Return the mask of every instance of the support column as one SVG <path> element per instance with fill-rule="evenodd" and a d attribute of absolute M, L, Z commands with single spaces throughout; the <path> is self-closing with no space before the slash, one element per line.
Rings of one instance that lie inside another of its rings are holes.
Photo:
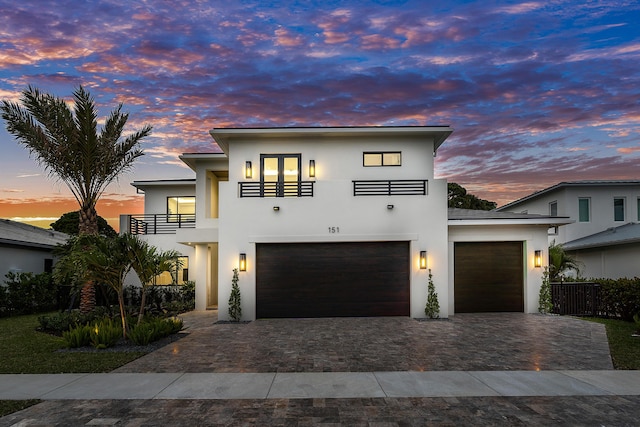
<path fill-rule="evenodd" d="M 194 278 L 196 286 L 195 293 L 195 298 L 196 302 L 195 307 L 196 310 L 206 310 L 207 306 L 207 292 L 209 279 L 208 274 L 208 245 L 206 244 L 195 244 L 195 267 Z"/>

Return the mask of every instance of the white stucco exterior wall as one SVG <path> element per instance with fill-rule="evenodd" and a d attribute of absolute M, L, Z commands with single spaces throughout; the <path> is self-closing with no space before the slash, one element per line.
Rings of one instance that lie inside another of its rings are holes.
<path fill-rule="evenodd" d="M 448 248 L 449 264 L 449 281 L 448 292 L 452 297 L 454 293 L 454 242 L 473 242 L 520 241 L 524 243 L 523 249 L 525 254 L 523 288 L 524 286 L 524 309 L 526 313 L 538 313 L 539 294 L 544 268 L 547 264 L 548 255 L 547 248 L 547 225 L 536 226 L 528 225 L 511 225 L 497 224 L 492 226 L 488 225 L 477 226 L 471 225 L 458 226 L 454 225 L 449 226 Z M 534 250 L 542 250 L 542 267 L 534 268 Z M 449 301 L 449 312 L 454 313 L 454 303 L 453 298 Z"/>
<path fill-rule="evenodd" d="M 239 284 L 242 296 L 243 320 L 255 320 L 255 275 L 255 243 L 281 242 L 410 241 L 411 270 L 410 275 L 411 317 L 424 317 L 427 289 L 426 271 L 418 267 L 419 250 L 426 250 L 440 299 L 442 317 L 448 316 L 447 282 L 448 284 L 446 181 L 433 179 L 433 141 L 395 135 L 390 137 L 352 139 L 345 137 L 292 139 L 284 141 L 252 139 L 232 142 L 229 146 L 229 182 L 220 182 L 219 233 L 219 319 L 228 319 L 227 301 L 231 291 L 232 270 L 237 267 L 239 253 L 247 253 L 247 271 L 240 273 Z M 251 161 L 254 169 L 253 181 L 259 181 L 260 154 L 301 154 L 302 180 L 307 182 L 309 160 L 315 160 L 316 174 L 313 197 L 272 198 L 238 198 L 238 182 L 247 181 L 244 175 L 245 161 Z M 428 196 L 354 196 L 352 180 L 367 180 L 428 179 Z M 363 167 L 363 151 L 402 151 L 402 167 Z M 339 228 L 339 232 L 329 233 L 329 227 Z M 392 210 L 386 208 L 390 204 L 395 205 Z"/>

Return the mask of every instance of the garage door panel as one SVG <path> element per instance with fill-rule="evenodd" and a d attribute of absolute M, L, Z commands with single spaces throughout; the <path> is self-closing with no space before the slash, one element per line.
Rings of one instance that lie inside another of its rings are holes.
<path fill-rule="evenodd" d="M 523 242 L 457 242 L 454 246 L 454 309 L 456 313 L 473 312 L 522 312 L 524 309 Z"/>
<path fill-rule="evenodd" d="M 320 317 L 343 316 L 409 316 L 409 242 L 378 242 L 350 243 L 279 244 L 258 244 L 256 248 L 257 254 L 257 264 L 256 305 L 257 317 Z"/>

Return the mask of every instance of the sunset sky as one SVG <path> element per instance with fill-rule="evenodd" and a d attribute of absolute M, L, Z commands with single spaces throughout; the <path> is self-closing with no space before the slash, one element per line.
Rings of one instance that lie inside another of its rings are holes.
<path fill-rule="evenodd" d="M 477 196 L 503 204 L 561 181 L 593 179 L 640 179 L 640 3 L 636 1 L 440 1 L 179 1 L 92 1 L 62 0 L 58 1 L 0 0 L 0 99 L 16 100 L 28 84 L 67 98 L 80 83 L 94 95 L 104 117 L 120 101 L 131 114 L 129 131 L 149 123 L 155 130 L 143 145 L 146 153 L 133 170 L 107 189 L 97 210 L 115 226 L 119 213 L 142 213 L 142 198 L 129 183 L 133 180 L 191 178 L 195 175 L 176 158 L 180 153 L 218 151 L 207 131 L 214 127 L 450 125 L 456 130 L 436 156 L 436 176 L 461 184 Z M 0 125 L 0 217 L 47 226 L 65 212 L 78 209 L 64 183 L 52 179 L 6 131 L 4 121 Z"/>

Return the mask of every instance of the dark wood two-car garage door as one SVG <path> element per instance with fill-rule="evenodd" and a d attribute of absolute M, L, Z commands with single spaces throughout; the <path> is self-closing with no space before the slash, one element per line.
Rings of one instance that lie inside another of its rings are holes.
<path fill-rule="evenodd" d="M 282 243 L 256 244 L 256 317 L 261 318 L 377 316 L 408 316 L 410 312 L 409 269 L 409 242 L 341 242 L 337 243 Z"/>
<path fill-rule="evenodd" d="M 522 312 L 524 308 L 523 242 L 455 242 L 454 247 L 454 309 L 455 313 L 476 312 Z"/>

